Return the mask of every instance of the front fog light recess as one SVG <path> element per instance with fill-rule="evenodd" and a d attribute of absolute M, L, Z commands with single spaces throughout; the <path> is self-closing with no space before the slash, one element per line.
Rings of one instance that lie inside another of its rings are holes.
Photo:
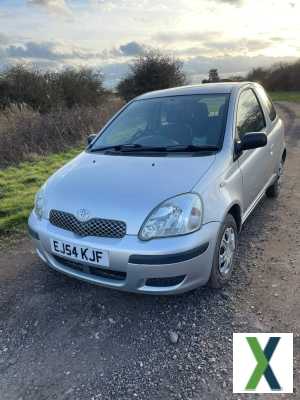
<path fill-rule="evenodd" d="M 148 240 L 159 237 L 167 237 L 187 234 L 196 231 L 201 227 L 203 210 L 202 209 L 202 203 L 198 194 L 194 193 L 187 193 L 168 199 L 153 210 L 144 223 L 140 231 L 139 236 L 141 240 Z"/>

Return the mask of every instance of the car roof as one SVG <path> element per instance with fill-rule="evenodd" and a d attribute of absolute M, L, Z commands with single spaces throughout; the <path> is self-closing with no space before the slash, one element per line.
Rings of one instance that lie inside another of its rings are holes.
<path fill-rule="evenodd" d="M 143 99 L 172 96 L 188 95 L 199 94 L 230 94 L 235 88 L 238 89 L 247 85 L 252 82 L 222 82 L 218 83 L 207 83 L 203 84 L 195 85 L 184 86 L 161 90 L 149 92 L 137 97 L 138 100 Z"/>

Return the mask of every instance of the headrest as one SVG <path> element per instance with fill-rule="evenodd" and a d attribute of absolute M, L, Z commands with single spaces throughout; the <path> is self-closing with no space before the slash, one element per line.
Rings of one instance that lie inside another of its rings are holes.
<path fill-rule="evenodd" d="M 178 104 L 168 104 L 166 108 L 166 119 L 168 122 L 169 123 L 175 123 L 182 122 L 183 117 L 184 115 L 184 111 L 182 106 Z"/>
<path fill-rule="evenodd" d="M 224 115 L 225 109 L 225 104 L 222 104 L 219 109 L 218 115 L 221 117 L 225 116 Z"/>
<path fill-rule="evenodd" d="M 208 118 L 208 107 L 206 103 L 200 102 L 198 103 L 197 104 L 198 108 L 199 118 L 205 120 Z"/>

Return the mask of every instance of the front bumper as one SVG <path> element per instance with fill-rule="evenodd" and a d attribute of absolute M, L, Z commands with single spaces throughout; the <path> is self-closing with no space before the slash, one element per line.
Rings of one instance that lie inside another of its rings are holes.
<path fill-rule="evenodd" d="M 130 292 L 153 294 L 175 294 L 191 290 L 206 283 L 210 276 L 216 239 L 220 226 L 219 221 L 203 225 L 199 231 L 188 235 L 170 238 L 156 239 L 146 242 L 140 241 L 136 235 L 127 235 L 121 239 L 117 239 L 93 237 L 80 237 L 71 232 L 63 230 L 54 226 L 47 220 L 38 220 L 35 214 L 31 213 L 28 222 L 29 231 L 39 256 L 45 262 L 52 268 L 67 275 L 87 282 Z M 109 267 L 104 269 L 85 265 L 73 262 L 70 260 L 59 258 L 51 252 L 50 238 L 73 243 L 78 245 L 101 249 L 109 252 Z"/>

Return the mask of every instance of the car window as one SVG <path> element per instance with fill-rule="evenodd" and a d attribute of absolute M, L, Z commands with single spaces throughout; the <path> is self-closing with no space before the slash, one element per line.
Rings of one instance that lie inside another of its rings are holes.
<path fill-rule="evenodd" d="M 198 146 L 205 145 L 220 146 L 225 128 L 228 108 L 229 94 L 208 94 L 202 95 L 186 95 L 136 100 L 129 104 L 112 122 L 102 133 L 93 145 L 93 149 L 96 150 L 106 146 L 128 144 L 138 144 L 146 146 L 161 146 L 194 145 Z"/>
<path fill-rule="evenodd" d="M 264 103 L 266 107 L 271 121 L 273 121 L 275 120 L 277 115 L 276 110 L 273 103 L 270 98 L 267 94 L 265 90 L 261 87 L 259 87 L 258 90 L 260 97 Z"/>
<path fill-rule="evenodd" d="M 241 95 L 239 99 L 237 115 L 237 133 L 240 138 L 241 139 L 245 134 L 253 132 L 259 132 L 263 130 L 266 125 L 264 116 L 260 105 L 257 98 L 252 89 L 246 89 Z"/>
<path fill-rule="evenodd" d="M 139 102 L 135 102 L 130 105 L 125 113 L 123 112 L 117 117 L 106 131 L 107 133 L 102 136 L 102 146 L 112 145 L 116 145 L 126 143 L 131 143 L 132 139 L 137 133 L 141 131 L 145 131 L 151 123 L 155 109 L 154 105 L 150 102 L 144 105 Z M 110 133 L 112 129 L 113 126 L 113 133 Z"/>

